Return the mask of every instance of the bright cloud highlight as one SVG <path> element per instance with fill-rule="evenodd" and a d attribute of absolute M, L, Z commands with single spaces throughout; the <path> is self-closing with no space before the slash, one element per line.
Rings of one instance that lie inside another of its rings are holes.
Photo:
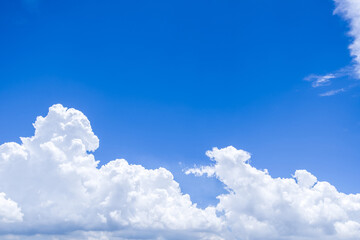
<path fill-rule="evenodd" d="M 360 234 L 360 195 L 339 193 L 330 183 L 318 181 L 316 177 L 305 170 L 296 170 L 292 178 L 272 178 L 266 170 L 259 170 L 249 165 L 250 153 L 230 147 L 221 149 L 215 148 L 206 154 L 214 161 L 212 165 L 187 170 L 185 174 L 205 175 L 216 178 L 225 184 L 228 193 L 218 196 L 219 202 L 216 206 L 210 206 L 204 209 L 198 208 L 191 200 L 189 195 L 182 193 L 179 185 L 168 170 L 162 168 L 150 170 L 138 165 L 132 165 L 123 159 L 118 159 L 100 167 L 91 152 L 98 148 L 99 140 L 92 131 L 89 120 L 78 110 L 65 108 L 61 105 L 55 105 L 50 108 L 47 117 L 38 117 L 34 124 L 35 136 L 20 139 L 22 143 L 6 143 L 0 146 L 0 239 L 195 239 L 316 239 L 357 239 Z"/>

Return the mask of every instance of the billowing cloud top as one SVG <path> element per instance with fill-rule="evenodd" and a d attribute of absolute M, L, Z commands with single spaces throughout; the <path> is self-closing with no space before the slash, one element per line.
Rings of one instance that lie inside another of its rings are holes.
<path fill-rule="evenodd" d="M 250 153 L 230 147 L 222 149 L 215 148 L 206 154 L 214 161 L 212 165 L 187 170 L 186 174 L 205 175 L 219 179 L 226 187 L 228 193 L 218 196 L 219 201 L 217 205 L 201 209 L 191 202 L 190 196 L 181 192 L 179 185 L 168 170 L 161 168 L 150 171 L 139 165 L 132 165 L 123 159 L 118 159 L 100 167 L 91 152 L 98 148 L 99 141 L 92 131 L 90 123 L 84 114 L 74 109 L 68 109 L 60 105 L 55 105 L 50 108 L 47 117 L 38 117 L 34 125 L 35 135 L 29 138 L 21 138 L 22 144 L 6 143 L 0 146 L 0 239 L 179 239 L 339 239 L 359 239 L 360 233 L 360 194 L 349 195 L 338 192 L 335 187 L 326 182 L 319 182 L 316 177 L 305 170 L 297 170 L 292 178 L 272 178 L 266 170 L 259 170 L 249 165 Z"/>

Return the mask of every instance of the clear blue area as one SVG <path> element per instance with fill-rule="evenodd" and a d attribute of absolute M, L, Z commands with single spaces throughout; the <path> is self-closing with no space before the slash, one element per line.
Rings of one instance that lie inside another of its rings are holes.
<path fill-rule="evenodd" d="M 183 175 L 182 169 L 209 163 L 204 151 L 216 147 L 234 146 L 253 153 L 252 164 L 258 168 L 267 168 L 272 176 L 289 178 L 296 169 L 307 169 L 320 179 L 328 181 L 344 192 L 360 192 L 360 177 L 358 173 L 360 165 L 360 120 L 359 95 L 356 89 L 333 97 L 319 97 L 320 92 L 303 79 L 311 73 L 325 74 L 348 65 L 351 61 L 347 47 L 351 40 L 347 35 L 347 23 L 333 14 L 334 5 L 331 0 L 318 1 L 310 0 L 256 0 L 228 1 L 221 0 L 177 1 L 93 1 L 5 0 L 0 2 L 0 143 L 19 140 L 19 136 L 32 136 L 33 130 L 32 123 L 37 115 L 46 115 L 49 106 L 58 103 L 83 111 L 91 121 L 94 132 L 100 139 L 100 147 L 94 154 L 103 164 L 115 158 L 125 158 L 131 163 L 141 164 L 148 168 L 166 167 L 171 170 L 184 192 L 190 194 L 193 200 L 203 206 L 216 203 L 215 196 L 223 191 L 217 180 Z"/>

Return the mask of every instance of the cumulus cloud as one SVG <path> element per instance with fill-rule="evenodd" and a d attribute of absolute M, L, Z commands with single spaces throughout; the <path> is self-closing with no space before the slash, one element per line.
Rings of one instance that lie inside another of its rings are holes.
<path fill-rule="evenodd" d="M 23 219 L 23 215 L 20 208 L 18 207 L 17 203 L 11 200 L 6 198 L 6 194 L 4 193 L 0 193 L 0 222 L 5 223 L 17 222 L 21 222 Z"/>
<path fill-rule="evenodd" d="M 355 64 L 356 69 L 355 70 L 358 78 L 360 78 L 360 1 L 356 0 L 334 0 L 336 4 L 336 6 L 335 13 L 340 15 L 349 22 L 350 26 L 350 31 L 349 33 L 351 37 L 352 35 L 353 41 L 352 43 L 349 47 L 351 54 L 354 58 Z"/>
<path fill-rule="evenodd" d="M 316 177 L 305 170 L 297 170 L 291 178 L 274 178 L 265 170 L 259 170 L 251 166 L 249 162 L 251 156 L 248 152 L 230 147 L 219 149 L 215 148 L 206 154 L 214 161 L 212 165 L 187 170 L 186 174 L 204 175 L 215 177 L 225 185 L 227 193 L 218 196 L 219 204 L 201 210 L 191 201 L 190 196 L 181 192 L 180 187 L 169 171 L 163 168 L 150 170 L 138 165 L 133 165 L 122 159 L 116 159 L 100 167 L 91 152 L 99 147 L 99 139 L 94 135 L 87 117 L 78 110 L 65 108 L 61 105 L 55 105 L 50 108 L 47 117 L 38 117 L 34 124 L 35 130 L 34 136 L 21 139 L 21 143 L 5 143 L 0 146 L 0 239 L 7 239 L 143 239 L 237 239 L 241 240 L 272 239 L 357 239 L 360 234 L 360 195 L 339 193 L 330 183 L 318 181 Z"/>
<path fill-rule="evenodd" d="M 170 235 L 175 232 L 177 236 L 190 236 L 197 239 L 210 237 L 212 232 L 220 229 L 220 219 L 216 218 L 215 207 L 199 209 L 191 201 L 189 195 L 182 194 L 179 185 L 168 170 L 162 168 L 150 170 L 138 165 L 132 165 L 123 159 L 118 159 L 98 168 L 98 162 L 90 152 L 99 147 L 99 140 L 92 131 L 90 123 L 84 114 L 74 109 L 68 109 L 60 105 L 55 105 L 50 108 L 47 117 L 38 117 L 34 124 L 35 130 L 35 136 L 27 138 L 21 138 L 22 143 L 6 143 L 0 146 L 0 193 L 0 229 L 0 234 L 10 236 L 41 234 L 60 234 L 78 233 L 80 240 L 92 232 L 104 232 L 104 238 L 111 233 L 138 239 L 155 238 Z M 116 238 L 110 235 L 110 239 Z"/>
<path fill-rule="evenodd" d="M 205 175 L 218 178 L 228 188 L 228 193 L 218 196 L 219 202 L 216 208 L 218 212 L 223 213 L 220 217 L 227 227 L 222 236 L 226 239 L 358 239 L 360 235 L 360 194 L 346 194 L 338 192 L 335 187 L 327 182 L 322 182 L 306 170 L 297 170 L 292 178 L 272 178 L 266 170 L 259 170 L 249 165 L 250 154 L 245 151 L 236 149 L 232 146 L 221 149 L 215 148 L 206 154 L 214 161 L 214 165 L 186 170 L 186 174 Z"/>

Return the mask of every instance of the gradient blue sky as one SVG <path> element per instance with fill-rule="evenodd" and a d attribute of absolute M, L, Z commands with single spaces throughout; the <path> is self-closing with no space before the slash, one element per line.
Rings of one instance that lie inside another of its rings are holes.
<path fill-rule="evenodd" d="M 311 74 L 326 74 L 348 66 L 351 61 L 348 49 L 351 39 L 347 36 L 348 26 L 339 16 L 333 15 L 334 5 L 332 1 L 297 0 L 193 1 L 87 1 L 6 0 L 0 2 L 0 142 L 19 141 L 19 136 L 32 136 L 36 116 L 45 115 L 52 104 L 58 103 L 81 110 L 90 120 L 95 133 L 100 139 L 100 147 L 94 154 L 103 164 L 116 158 L 125 158 L 131 163 L 141 164 L 148 168 L 165 167 L 171 171 L 185 193 L 190 193 L 193 201 L 203 206 L 216 202 L 215 196 L 223 190 L 217 180 L 184 175 L 182 170 L 196 165 L 207 164 L 208 159 L 204 154 L 207 149 L 231 145 L 252 152 L 252 165 L 258 168 L 267 168 L 273 177 L 289 177 L 297 169 L 306 169 L 322 180 L 328 181 L 345 193 L 360 192 L 359 157 L 360 124 L 359 91 L 356 87 L 346 92 L 330 97 L 318 96 L 326 89 L 315 89 L 304 79 Z M 340 79 L 327 89 L 344 84 Z"/>

